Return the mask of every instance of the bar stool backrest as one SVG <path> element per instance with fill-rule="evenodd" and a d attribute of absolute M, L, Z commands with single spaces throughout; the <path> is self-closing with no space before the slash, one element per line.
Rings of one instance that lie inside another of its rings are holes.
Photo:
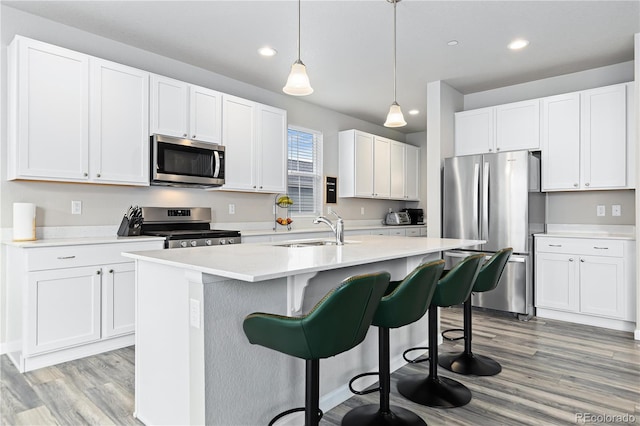
<path fill-rule="evenodd" d="M 484 292 L 492 290 L 496 288 L 503 273 L 505 267 L 513 251 L 513 248 L 505 248 L 495 253 L 480 269 L 480 270 L 472 291 L 475 292 Z"/>
<path fill-rule="evenodd" d="M 481 263 L 485 256 L 484 254 L 470 255 L 457 264 L 442 278 L 438 282 L 432 302 L 434 306 L 446 307 L 461 304 L 469 297 L 480 269 Z"/>

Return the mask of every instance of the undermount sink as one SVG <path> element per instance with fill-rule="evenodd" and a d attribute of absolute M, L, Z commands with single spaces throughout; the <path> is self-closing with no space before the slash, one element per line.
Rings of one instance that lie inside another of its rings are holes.
<path fill-rule="evenodd" d="M 337 245 L 336 241 L 330 240 L 321 240 L 317 241 L 296 241 L 277 244 L 274 244 L 274 246 L 292 248 L 298 248 L 320 246 L 335 246 Z M 348 244 L 353 243 L 349 241 L 345 241 L 344 244 Z"/>

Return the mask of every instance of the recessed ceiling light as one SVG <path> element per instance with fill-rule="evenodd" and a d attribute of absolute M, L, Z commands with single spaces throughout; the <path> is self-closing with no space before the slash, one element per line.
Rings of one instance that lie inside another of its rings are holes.
<path fill-rule="evenodd" d="M 411 115 L 415 115 L 419 114 L 420 111 L 416 109 L 413 109 L 408 111 L 408 113 Z"/>
<path fill-rule="evenodd" d="M 274 56 L 278 53 L 277 52 L 274 48 L 267 46 L 265 46 L 258 49 L 258 53 L 263 56 L 269 57 Z"/>
<path fill-rule="evenodd" d="M 529 41 L 524 39 L 517 39 L 508 44 L 508 48 L 512 50 L 518 50 L 523 48 L 529 45 Z"/>
<path fill-rule="evenodd" d="M 449 46 L 454 46 L 458 45 L 459 42 L 456 40 L 451 40 L 446 44 Z"/>

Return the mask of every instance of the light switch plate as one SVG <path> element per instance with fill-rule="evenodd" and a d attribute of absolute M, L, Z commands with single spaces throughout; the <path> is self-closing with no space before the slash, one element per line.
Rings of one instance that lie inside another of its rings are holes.
<path fill-rule="evenodd" d="M 611 206 L 612 210 L 612 216 L 621 216 L 621 205 L 613 205 Z"/>
<path fill-rule="evenodd" d="M 80 201 L 71 201 L 71 214 L 78 215 L 82 214 L 82 202 Z"/>
<path fill-rule="evenodd" d="M 603 205 L 597 205 L 597 216 L 605 216 L 606 214 L 605 206 Z"/>
<path fill-rule="evenodd" d="M 235 213 L 235 204 L 229 204 L 228 207 L 228 211 L 230 215 L 236 214 Z"/>

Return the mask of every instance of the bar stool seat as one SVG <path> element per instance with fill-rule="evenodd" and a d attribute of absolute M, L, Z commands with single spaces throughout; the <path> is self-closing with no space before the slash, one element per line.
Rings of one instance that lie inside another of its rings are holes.
<path fill-rule="evenodd" d="M 349 411 L 342 419 L 342 426 L 426 426 L 426 422 L 413 412 L 399 406 L 390 406 L 390 360 L 389 337 L 390 329 L 402 327 L 412 323 L 423 317 L 429 307 L 439 278 L 444 268 L 444 261 L 440 260 L 418 266 L 404 280 L 391 282 L 375 313 L 372 324 L 378 327 L 379 337 L 379 373 L 366 373 L 356 376 L 351 382 L 363 376 L 373 374 L 378 375 L 379 381 L 380 403 L 360 406 Z"/>
<path fill-rule="evenodd" d="M 274 417 L 268 425 L 271 425 L 280 418 L 297 411 L 305 411 L 305 426 L 317 426 L 322 415 L 319 406 L 319 359 L 328 358 L 349 350 L 363 341 L 381 299 L 389 284 L 390 276 L 386 271 L 349 277 L 337 287 L 325 295 L 308 314 L 300 317 L 291 317 L 259 312 L 248 315 L 243 322 L 243 329 L 250 343 L 260 345 L 288 355 L 306 360 L 305 407 L 289 410 Z"/>
<path fill-rule="evenodd" d="M 472 353 L 472 315 L 471 296 L 464 303 L 463 313 L 464 331 L 464 340 L 465 348 L 463 352 L 446 354 L 440 357 L 438 362 L 440 366 L 450 371 L 465 375 L 490 376 L 495 375 L 501 372 L 502 368 L 500 364 L 491 358 L 484 356 Z M 506 265 L 513 251 L 513 248 L 505 248 L 495 253 L 481 268 L 473 288 L 472 292 L 484 292 L 493 290 L 497 287 Z"/>
<path fill-rule="evenodd" d="M 438 376 L 437 370 L 438 364 L 438 339 L 437 335 L 438 319 L 437 308 L 461 304 L 469 297 L 480 267 L 481 262 L 484 258 L 483 254 L 469 256 L 460 262 L 438 281 L 428 313 L 429 329 L 428 343 L 429 347 L 429 374 L 426 378 L 415 375 L 403 378 L 398 383 L 398 390 L 403 396 L 412 401 L 420 404 L 433 407 L 448 408 L 463 406 L 471 400 L 471 393 L 467 387 L 452 379 Z"/>

